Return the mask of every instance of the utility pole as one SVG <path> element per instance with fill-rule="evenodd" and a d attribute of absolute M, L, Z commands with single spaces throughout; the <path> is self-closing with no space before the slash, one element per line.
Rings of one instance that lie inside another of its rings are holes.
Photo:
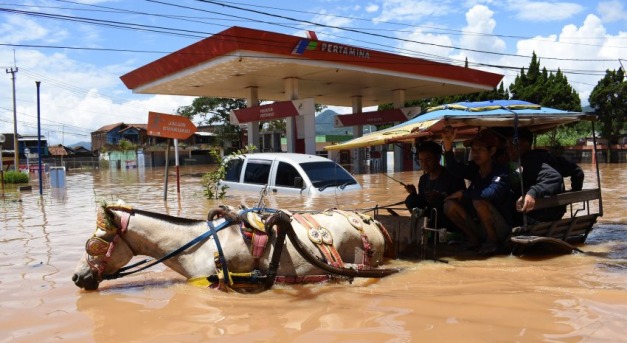
<path fill-rule="evenodd" d="M 40 86 L 41 82 L 36 80 L 37 98 L 37 118 L 38 140 L 37 148 L 38 154 L 38 171 L 39 185 L 39 189 L 40 197 L 43 193 L 42 182 L 42 175 L 43 171 L 42 166 L 42 159 L 41 136 L 41 132 L 40 109 Z M 29 172 L 30 174 L 30 169 Z"/>
<path fill-rule="evenodd" d="M 12 74 L 12 78 L 13 100 L 13 107 L 14 129 L 14 144 L 13 142 L 14 148 L 14 169 L 16 172 L 19 171 L 19 153 L 18 136 L 17 129 L 16 106 L 16 100 L 15 79 L 15 75 L 18 71 L 17 67 L 14 68 L 12 67 L 7 69 L 6 68 L 6 73 Z"/>

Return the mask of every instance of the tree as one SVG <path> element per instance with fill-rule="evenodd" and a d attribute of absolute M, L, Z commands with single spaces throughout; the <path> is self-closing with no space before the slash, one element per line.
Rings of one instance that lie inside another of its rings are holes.
<path fill-rule="evenodd" d="M 607 69 L 605 77 L 599 81 L 591 93 L 589 99 L 590 105 L 595 111 L 601 124 L 601 136 L 607 139 L 610 144 L 617 144 L 617 139 L 625 128 L 625 121 L 627 109 L 627 82 L 625 79 L 625 71 L 620 67 L 617 71 Z"/>
<path fill-rule="evenodd" d="M 230 157 L 222 158 L 220 154 L 217 150 L 211 150 L 210 153 L 217 162 L 217 168 L 203 175 L 201 182 L 203 189 L 203 195 L 208 199 L 222 199 L 226 195 L 226 191 L 229 187 L 220 182 L 224 179 L 226 175 L 228 164 L 224 161 L 229 158 L 233 158 L 236 156 L 253 152 L 257 148 L 251 144 L 241 149 L 231 153 Z"/>
<path fill-rule="evenodd" d="M 529 66 L 526 73 L 524 67 L 510 86 L 511 99 L 521 100 L 544 106 L 563 110 L 576 112 L 581 111 L 581 101 L 578 94 L 570 84 L 559 68 L 555 74 L 544 68 L 540 69 L 540 62 L 534 52 Z"/>
<path fill-rule="evenodd" d="M 578 94 L 568 81 L 559 68 L 555 74 L 552 72 L 548 73 L 546 68 L 540 69 L 540 62 L 534 52 L 529 66 L 526 73 L 524 67 L 519 74 L 509 88 L 513 100 L 514 99 L 526 101 L 544 106 L 567 111 L 577 112 L 581 111 L 581 101 Z M 581 125 L 571 124 L 564 127 L 559 130 L 555 129 L 552 131 L 538 136 L 537 141 L 542 145 L 546 144 L 552 146 L 557 147 L 561 145 L 569 145 L 578 138 L 582 131 Z"/>
<path fill-rule="evenodd" d="M 230 124 L 229 119 L 230 111 L 246 107 L 246 101 L 243 99 L 219 98 L 199 97 L 194 99 L 191 105 L 187 106 L 182 106 L 177 109 L 177 113 L 191 119 L 195 116 L 199 116 L 203 119 L 205 124 L 216 126 L 215 132 L 217 140 L 224 142 L 232 142 L 237 141 L 239 146 L 239 142 L 241 134 L 241 130 L 239 126 Z"/>

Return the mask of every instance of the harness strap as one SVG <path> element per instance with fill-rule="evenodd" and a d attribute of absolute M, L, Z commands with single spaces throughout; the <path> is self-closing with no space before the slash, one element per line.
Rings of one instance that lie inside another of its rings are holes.
<path fill-rule="evenodd" d="M 316 246 L 323 255 L 327 263 L 331 265 L 336 266 L 337 262 L 331 252 L 326 245 L 322 243 L 322 238 L 320 237 L 320 233 L 317 229 L 313 224 L 309 222 L 298 213 L 294 213 L 293 216 L 308 232 L 310 239 Z"/>
<path fill-rule="evenodd" d="M 315 275 L 295 276 L 297 275 L 291 276 L 276 276 L 275 281 L 276 283 L 289 284 L 317 283 L 326 282 L 337 278 L 337 276 L 331 275 L 321 274 L 323 275 Z"/>
<path fill-rule="evenodd" d="M 258 270 L 259 268 L 261 258 L 263 255 L 267 245 L 269 238 L 267 232 L 254 229 L 251 233 L 251 254 L 253 258 L 253 269 Z"/>
<path fill-rule="evenodd" d="M 217 232 L 215 227 L 211 221 L 206 221 L 209 228 L 209 233 L 213 236 L 217 251 L 214 254 L 214 260 L 218 273 L 218 277 L 220 280 L 220 284 L 219 288 L 224 290 L 224 278 L 228 286 L 232 285 L 233 282 L 229 273 L 225 257 L 224 256 L 223 250 L 218 237 Z"/>
<path fill-rule="evenodd" d="M 113 274 L 107 275 L 103 275 L 103 279 L 107 280 L 116 279 L 125 276 L 133 274 L 146 269 L 160 263 L 173 257 L 179 254 L 189 248 L 206 239 L 212 235 L 212 230 L 209 230 L 184 245 L 173 251 L 169 253 L 157 260 L 151 259 L 147 259 L 143 260 L 131 265 L 123 267 Z M 213 231 L 218 232 L 226 227 L 232 223 L 227 220 L 215 227 Z M 138 269 L 127 272 L 127 270 L 134 268 L 141 265 L 147 263 L 148 264 Z"/>
<path fill-rule="evenodd" d="M 122 212 L 122 214 L 120 217 L 120 230 L 121 234 L 125 234 L 128 228 L 130 222 L 131 214 L 132 213 L 126 212 Z"/>
<path fill-rule="evenodd" d="M 385 243 L 385 247 L 384 256 L 394 258 L 395 254 L 393 248 L 393 242 L 391 237 L 388 231 L 383 225 L 382 223 L 376 220 L 374 221 L 377 226 L 382 234 L 384 238 Z"/>
<path fill-rule="evenodd" d="M 331 234 L 328 230 L 322 227 L 311 214 L 307 213 L 306 212 L 305 216 L 309 222 L 316 226 L 319 230 L 323 230 L 321 232 L 323 236 L 323 243 L 325 243 L 325 246 L 330 252 L 336 267 L 344 267 L 344 262 L 343 262 L 339 253 L 332 243 L 333 243 L 332 239 Z M 325 239 L 325 234 L 327 234 L 330 236 Z"/>
<path fill-rule="evenodd" d="M 333 209 L 333 211 L 345 217 L 352 226 L 360 232 L 363 250 L 362 261 L 363 266 L 371 266 L 371 259 L 374 254 L 372 247 L 372 245 L 369 241 L 368 237 L 363 228 L 363 225 L 359 221 L 359 220 L 345 211 L 337 209 Z M 361 215 L 360 217 L 364 222 L 365 220 Z"/>
<path fill-rule="evenodd" d="M 257 230 L 253 230 L 252 235 L 251 253 L 254 259 L 258 259 L 261 258 L 265 250 L 268 240 L 268 234 L 265 232 Z"/>

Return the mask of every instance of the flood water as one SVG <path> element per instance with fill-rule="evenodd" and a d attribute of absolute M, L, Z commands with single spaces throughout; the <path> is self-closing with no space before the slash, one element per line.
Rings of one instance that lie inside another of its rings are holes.
<path fill-rule="evenodd" d="M 604 213 L 582 249 L 588 253 L 549 257 L 523 258 L 505 256 L 445 263 L 396 260 L 390 264 L 405 271 L 379 280 L 357 280 L 353 283 L 298 286 L 276 286 L 265 293 L 254 295 L 221 292 L 188 285 L 180 276 L 162 266 L 126 278 L 103 282 L 98 292 L 81 291 L 70 281 L 75 265 L 84 252 L 84 244 L 94 231 L 98 201 L 113 202 L 120 198 L 136 207 L 184 217 L 204 219 L 208 210 L 221 203 L 257 205 L 257 194 L 232 193 L 220 202 L 205 200 L 196 174 L 206 170 L 207 166 L 181 167 L 180 197 L 176 191 L 175 177 L 170 177 L 168 200 L 164 201 L 163 169 L 69 172 L 65 194 L 46 189 L 40 198 L 37 184 L 33 182 L 33 191 L 19 194 L 7 186 L 0 204 L 0 342 L 317 342 L 538 342 L 627 342 L 627 218 L 627 196 L 624 190 L 627 168 L 623 165 L 601 165 Z M 315 198 L 299 197 L 268 197 L 265 202 L 268 207 L 293 209 L 362 208 L 391 204 L 405 199 L 404 187 L 382 174 L 357 176 L 365 190 L 347 195 Z M 420 172 L 391 173 L 391 177 L 407 183 L 416 183 Z M 592 167 L 582 164 L 586 172 L 586 189 L 596 184 Z"/>

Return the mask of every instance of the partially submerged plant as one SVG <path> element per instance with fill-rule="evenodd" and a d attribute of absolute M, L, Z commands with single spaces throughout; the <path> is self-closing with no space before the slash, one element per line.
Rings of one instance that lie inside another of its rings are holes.
<path fill-rule="evenodd" d="M 220 155 L 218 150 L 211 150 L 210 153 L 213 158 L 217 161 L 218 165 L 216 169 L 203 175 L 201 182 L 203 187 L 203 195 L 208 199 L 222 199 L 226 194 L 226 190 L 228 186 L 220 183 L 220 180 L 223 180 L 226 174 L 227 163 L 224 162 L 228 158 L 224 158 Z M 253 152 L 257 148 L 253 145 L 248 145 L 242 149 L 235 151 L 229 155 L 230 157 Z"/>

